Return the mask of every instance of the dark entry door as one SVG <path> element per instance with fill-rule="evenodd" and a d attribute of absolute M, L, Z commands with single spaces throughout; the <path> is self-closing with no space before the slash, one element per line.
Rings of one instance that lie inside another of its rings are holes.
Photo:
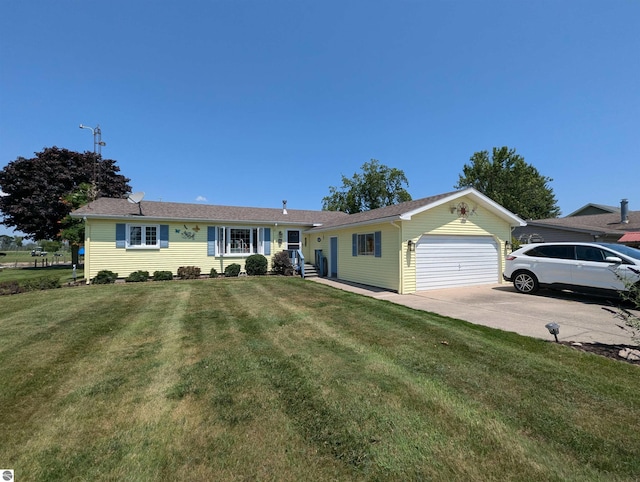
<path fill-rule="evenodd" d="M 337 278 L 337 269 L 338 247 L 338 237 L 330 237 L 330 271 L 329 276 L 332 278 Z"/>

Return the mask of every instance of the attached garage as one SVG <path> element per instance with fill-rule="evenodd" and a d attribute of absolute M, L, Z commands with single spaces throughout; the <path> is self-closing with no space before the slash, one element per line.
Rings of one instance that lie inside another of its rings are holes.
<path fill-rule="evenodd" d="M 502 267 L 510 246 L 511 234 L 514 227 L 527 225 L 524 221 L 472 187 L 462 190 L 405 202 L 349 215 L 305 231 L 305 245 L 324 255 L 337 253 L 335 276 L 340 280 L 394 290 L 401 294 L 409 294 L 418 291 L 502 283 Z"/>
<path fill-rule="evenodd" d="M 445 288 L 489 284 L 500 282 L 499 248 L 493 237 L 487 236 L 447 236 L 425 235 L 418 240 L 416 247 L 416 287 L 417 291 Z"/>

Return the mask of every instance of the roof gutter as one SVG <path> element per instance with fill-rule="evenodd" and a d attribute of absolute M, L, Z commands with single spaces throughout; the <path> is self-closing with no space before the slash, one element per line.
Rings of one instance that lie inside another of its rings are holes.
<path fill-rule="evenodd" d="M 188 223 L 196 222 L 201 223 L 209 223 L 209 224 L 224 223 L 254 224 L 273 225 L 274 221 L 270 220 L 244 220 L 218 219 L 196 218 L 174 218 L 151 216 L 141 215 L 137 214 L 121 215 L 91 214 L 86 213 L 76 214 L 71 213 L 71 217 L 76 219 L 117 220 L 124 220 L 129 221 L 133 220 L 146 221 Z M 310 223 L 289 221 L 287 220 L 284 224 L 288 225 L 303 226 L 310 226 Z"/>
<path fill-rule="evenodd" d="M 399 215 L 392 216 L 359 222 L 352 223 L 348 223 L 337 225 L 322 226 L 314 227 L 309 230 L 315 233 L 339 230 L 340 229 L 349 229 L 355 227 L 364 226 L 387 223 L 387 222 L 392 223 L 396 221 L 401 221 L 403 218 Z"/>

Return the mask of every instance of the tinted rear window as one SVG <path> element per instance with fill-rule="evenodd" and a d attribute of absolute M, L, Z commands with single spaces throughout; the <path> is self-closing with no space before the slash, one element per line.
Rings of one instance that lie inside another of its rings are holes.
<path fill-rule="evenodd" d="M 540 246 L 534 247 L 526 252 L 526 256 L 546 258 L 571 259 L 575 259 L 575 250 L 574 246 L 570 245 L 549 245 L 545 246 Z"/>
<path fill-rule="evenodd" d="M 619 244 L 603 243 L 598 243 L 602 246 L 607 247 L 618 252 L 636 259 L 640 259 L 640 249 L 638 249 L 624 245 Z"/>

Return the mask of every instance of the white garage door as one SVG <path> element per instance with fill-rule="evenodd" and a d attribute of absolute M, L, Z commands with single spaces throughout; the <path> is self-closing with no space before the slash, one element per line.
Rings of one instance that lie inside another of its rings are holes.
<path fill-rule="evenodd" d="M 499 282 L 498 248 L 493 238 L 480 236 L 423 236 L 418 242 L 416 248 L 416 287 L 418 291 L 424 290 L 495 283 Z"/>

